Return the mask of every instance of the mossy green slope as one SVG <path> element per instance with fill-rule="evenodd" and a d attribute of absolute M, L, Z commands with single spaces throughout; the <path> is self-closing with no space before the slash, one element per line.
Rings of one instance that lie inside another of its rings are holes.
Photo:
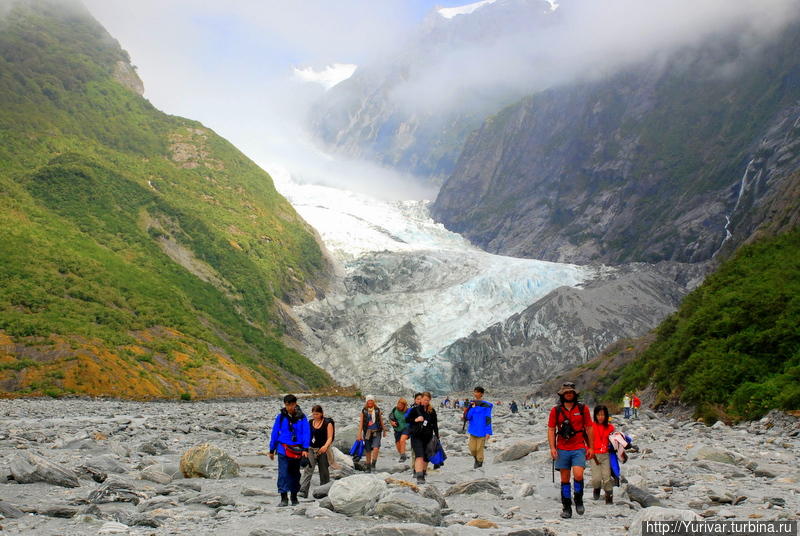
<path fill-rule="evenodd" d="M 324 280 L 326 263 L 312 231 L 275 189 L 269 176 L 226 141 L 197 122 L 161 113 L 135 91 L 137 78 L 121 46 L 79 5 L 38 0 L 21 3 L 0 1 L 0 233 L 0 389 L 15 393 L 57 393 L 68 391 L 125 396 L 173 396 L 184 392 L 195 396 L 256 395 L 291 388 L 319 387 L 331 382 L 327 374 L 285 344 L 280 302 L 307 299 Z"/>
<path fill-rule="evenodd" d="M 608 399 L 617 400 L 628 390 L 654 384 L 661 393 L 661 400 L 677 398 L 698 408 L 698 416 L 713 419 L 720 415 L 742 418 L 758 418 L 772 408 L 800 410 L 800 228 L 780 235 L 764 238 L 743 247 L 685 299 L 679 310 L 658 327 L 656 341 L 637 359 L 625 367 L 608 394 Z"/>

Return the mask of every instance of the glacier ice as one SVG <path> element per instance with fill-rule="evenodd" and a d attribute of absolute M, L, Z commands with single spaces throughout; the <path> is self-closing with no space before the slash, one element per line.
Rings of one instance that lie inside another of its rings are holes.
<path fill-rule="evenodd" d="M 300 215 L 317 230 L 336 263 L 340 281 L 325 298 L 294 308 L 301 321 L 307 355 L 340 382 L 373 389 L 448 388 L 450 363 L 437 354 L 455 341 L 518 313 L 556 288 L 563 286 L 578 286 L 596 276 L 598 269 L 568 264 L 500 256 L 484 252 L 429 218 L 427 201 L 384 201 L 362 194 L 330 187 L 296 182 L 286 168 L 267 166 L 279 191 L 288 198 Z"/>

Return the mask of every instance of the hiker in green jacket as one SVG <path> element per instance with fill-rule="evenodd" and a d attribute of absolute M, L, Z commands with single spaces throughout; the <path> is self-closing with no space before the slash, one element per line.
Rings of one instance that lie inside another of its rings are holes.
<path fill-rule="evenodd" d="M 397 451 L 400 455 L 399 462 L 402 463 L 408 459 L 406 452 L 406 445 L 409 434 L 408 427 L 405 416 L 408 409 L 408 404 L 406 399 L 401 397 L 398 401 L 396 405 L 389 414 L 389 421 L 393 428 Z"/>

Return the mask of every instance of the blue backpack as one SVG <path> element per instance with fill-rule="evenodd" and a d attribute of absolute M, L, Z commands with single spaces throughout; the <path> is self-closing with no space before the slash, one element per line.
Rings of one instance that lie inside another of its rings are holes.
<path fill-rule="evenodd" d="M 447 456 L 440 442 L 436 451 L 433 456 L 428 461 L 436 466 L 442 466 L 447 458 Z"/>
<path fill-rule="evenodd" d="M 354 461 L 358 461 L 362 457 L 364 453 L 365 445 L 363 440 L 356 440 L 353 444 L 350 450 L 349 454 L 353 459 Z"/>

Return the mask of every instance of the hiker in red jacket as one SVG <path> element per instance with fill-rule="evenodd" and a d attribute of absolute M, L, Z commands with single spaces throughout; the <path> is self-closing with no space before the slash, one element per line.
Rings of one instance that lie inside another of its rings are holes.
<path fill-rule="evenodd" d="M 586 460 L 593 458 L 593 435 L 591 431 L 592 421 L 588 407 L 578 402 L 578 393 L 573 382 L 565 382 L 558 392 L 560 403 L 551 409 L 548 424 L 548 438 L 552 457 L 555 462 L 555 468 L 560 470 L 561 482 L 562 518 L 572 518 L 572 499 L 574 498 L 576 514 L 582 515 L 585 511 L 583 503 L 584 471 Z M 570 482 L 570 471 L 574 478 L 574 494 Z"/>
<path fill-rule="evenodd" d="M 638 419 L 639 409 L 641 406 L 641 401 L 638 396 L 634 393 L 633 392 L 632 405 L 633 417 L 634 419 Z"/>

